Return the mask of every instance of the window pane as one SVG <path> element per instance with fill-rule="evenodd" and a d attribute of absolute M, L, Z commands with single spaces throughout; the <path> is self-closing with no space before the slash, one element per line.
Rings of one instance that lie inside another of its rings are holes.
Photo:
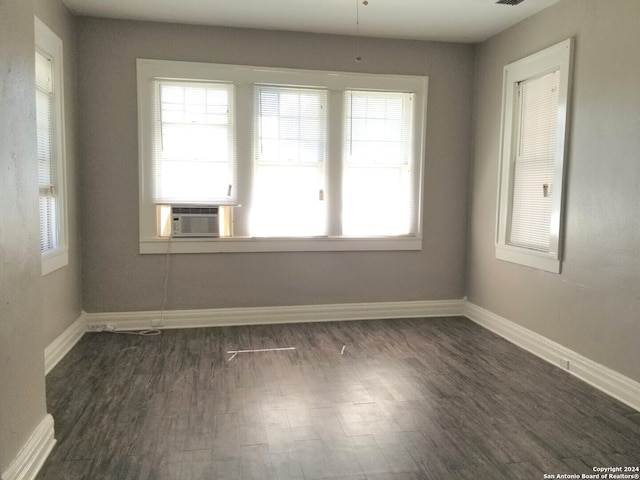
<path fill-rule="evenodd" d="M 256 140 L 257 144 L 257 162 L 262 164 L 267 163 L 291 162 L 295 163 L 306 162 L 316 163 L 325 161 L 326 139 L 326 90 L 297 89 L 282 87 L 275 87 L 257 86 L 256 90 L 258 115 Z"/>
<path fill-rule="evenodd" d="M 257 86 L 255 90 L 257 115 L 256 124 L 253 186 L 250 231 L 252 236 L 312 236 L 323 235 L 326 230 L 326 215 L 322 192 L 325 186 L 326 136 L 326 107 L 327 95 L 325 90 L 266 86 Z"/>
<path fill-rule="evenodd" d="M 227 164 L 223 163 L 182 160 L 164 160 L 163 164 L 162 175 L 157 178 L 158 186 L 166 198 L 174 199 L 174 203 L 183 203 L 202 204 L 211 203 L 213 194 L 223 199 L 227 197 L 230 176 Z"/>
<path fill-rule="evenodd" d="M 156 125 L 154 152 L 155 202 L 169 204 L 194 203 L 232 204 L 235 200 L 235 134 L 233 108 L 233 86 L 228 84 L 200 84 L 184 82 L 159 82 L 157 86 Z"/>
<path fill-rule="evenodd" d="M 51 63 L 50 59 L 38 52 L 35 53 L 35 65 L 36 87 L 38 89 L 51 94 L 53 90 L 53 84 Z"/>
<path fill-rule="evenodd" d="M 346 115 L 344 140 L 342 235 L 358 236 L 381 235 L 402 235 L 412 233 L 412 221 L 416 200 L 412 175 L 413 103 L 412 94 L 400 92 L 380 92 L 348 91 L 345 95 L 345 109 Z"/>
<path fill-rule="evenodd" d="M 40 240 L 41 252 L 45 252 L 56 248 L 56 238 L 55 211 L 55 199 L 51 196 L 43 196 L 41 195 L 39 199 L 40 217 Z"/>
<path fill-rule="evenodd" d="M 348 166 L 344 173 L 343 188 L 343 235 L 354 236 L 389 235 L 397 235 L 409 233 L 411 221 L 409 174 L 408 170 L 402 167 L 366 166 Z"/>
<path fill-rule="evenodd" d="M 324 202 L 320 200 L 318 185 L 319 172 L 317 166 L 299 165 L 259 165 L 255 172 L 255 183 L 253 207 L 251 214 L 251 235 L 271 237 L 276 236 L 318 236 L 324 233 L 326 218 Z"/>
<path fill-rule="evenodd" d="M 52 109 L 51 94 L 38 90 L 36 92 L 36 111 L 37 135 L 38 182 L 40 187 L 48 187 L 52 185 L 53 176 L 52 175 L 52 138 L 53 134 L 52 123 Z"/>
<path fill-rule="evenodd" d="M 515 160 L 513 184 L 513 199 L 511 219 L 510 241 L 512 245 L 543 251 L 549 251 L 551 217 L 552 213 L 552 188 L 554 180 L 554 168 L 557 132 L 559 71 L 522 83 L 519 87 L 519 106 L 520 110 L 517 140 L 517 156 Z"/>
<path fill-rule="evenodd" d="M 54 249 L 58 246 L 58 237 L 56 225 L 56 205 L 54 195 L 54 177 L 53 173 L 54 163 L 53 98 L 52 61 L 37 51 L 35 55 L 36 63 L 36 110 L 37 144 L 38 177 L 40 197 L 39 202 L 40 224 L 40 239 L 41 251 L 45 252 Z"/>
<path fill-rule="evenodd" d="M 228 163 L 228 132 L 226 127 L 203 125 L 169 124 L 165 123 L 162 127 L 163 153 L 163 158 L 170 160 L 198 160 L 209 162 Z"/>

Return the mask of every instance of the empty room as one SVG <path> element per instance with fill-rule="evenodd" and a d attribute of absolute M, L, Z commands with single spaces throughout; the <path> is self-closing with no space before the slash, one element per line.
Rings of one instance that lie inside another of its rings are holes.
<path fill-rule="evenodd" d="M 640 62 L 639 0 L 254 0 L 238 1 L 0 0 L 0 480 L 125 479 L 343 480 L 640 478 Z"/>

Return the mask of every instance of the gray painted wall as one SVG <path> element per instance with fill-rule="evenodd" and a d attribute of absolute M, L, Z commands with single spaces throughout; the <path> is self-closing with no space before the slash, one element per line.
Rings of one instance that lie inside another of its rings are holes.
<path fill-rule="evenodd" d="M 82 303 L 80 236 L 78 204 L 78 180 L 79 164 L 77 156 L 77 139 L 76 134 L 77 112 L 77 98 L 75 19 L 66 8 L 57 0 L 35 0 L 35 13 L 63 42 L 64 80 L 66 155 L 66 175 L 69 255 L 69 264 L 43 277 L 44 345 L 48 345 L 54 340 L 81 315 Z"/>
<path fill-rule="evenodd" d="M 34 80 L 34 2 L 27 0 L 2 0 L 0 4 L 0 113 L 0 207 L 2 214 L 0 225 L 0 474 L 6 470 L 27 440 L 46 414 L 42 322 L 42 283 L 39 238 L 39 227 Z"/>
<path fill-rule="evenodd" d="M 46 413 L 43 349 L 77 317 L 80 307 L 79 268 L 83 259 L 84 307 L 89 311 L 156 310 L 162 303 L 164 257 L 137 254 L 137 134 L 135 92 L 135 57 L 406 74 L 430 75 L 424 209 L 425 239 L 423 252 L 187 255 L 172 258 L 168 308 L 197 308 L 462 298 L 464 294 L 467 211 L 468 158 L 473 157 L 469 219 L 467 294 L 471 301 L 639 381 L 640 363 L 638 307 L 640 299 L 640 224 L 636 210 L 640 202 L 640 98 L 637 93 L 640 4 L 637 0 L 567 0 L 478 46 L 475 73 L 473 47 L 451 44 L 362 39 L 363 63 L 353 63 L 354 38 L 72 18 L 56 0 L 6 0 L 0 1 L 0 205 L 3 213 L 0 225 L 0 473 L 6 469 Z M 570 36 L 577 38 L 567 189 L 565 260 L 559 276 L 495 260 L 493 249 L 498 163 L 502 66 Z M 69 267 L 44 278 L 40 276 L 33 83 L 33 9 L 65 42 L 71 251 Z M 78 22 L 78 55 L 74 54 L 74 22 Z M 82 233 L 85 249 L 81 259 L 78 232 Z M 81 212 L 82 228 L 73 220 Z M 76 113 L 75 88 L 80 90 Z M 78 178 L 80 152 L 84 161 Z M 475 104 L 472 134 L 471 105 Z"/>
<path fill-rule="evenodd" d="M 429 75 L 425 170 L 424 247 L 420 252 L 360 252 L 214 254 L 178 255 L 171 257 L 166 309 L 184 309 L 417 300 L 459 299 L 464 296 L 469 161 L 471 154 L 471 120 L 475 50 L 471 45 L 366 39 L 361 40 L 362 63 L 354 62 L 355 39 L 347 37 L 81 18 L 78 23 L 80 144 L 83 169 L 82 210 L 84 308 L 87 312 L 157 310 L 163 305 L 164 255 L 138 255 L 138 159 L 135 61 L 136 57 L 297 68 Z"/>
<path fill-rule="evenodd" d="M 640 223 L 638 213 L 640 202 L 640 97 L 638 93 L 640 29 L 640 3 L 636 0 L 565 0 L 557 5 L 485 42 L 478 47 L 475 124 L 475 148 L 473 169 L 467 292 L 470 301 L 555 341 L 635 380 L 640 382 Z M 573 104 L 571 116 L 565 221 L 565 251 L 562 275 L 556 275 L 496 260 L 494 253 L 494 240 L 498 173 L 502 70 L 504 65 L 571 36 L 575 38 Z"/>

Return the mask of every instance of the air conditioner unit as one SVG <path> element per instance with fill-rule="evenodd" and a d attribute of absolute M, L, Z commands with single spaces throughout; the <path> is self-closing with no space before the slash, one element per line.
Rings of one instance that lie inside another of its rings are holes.
<path fill-rule="evenodd" d="M 172 237 L 219 237 L 219 207 L 201 206 L 172 206 Z"/>

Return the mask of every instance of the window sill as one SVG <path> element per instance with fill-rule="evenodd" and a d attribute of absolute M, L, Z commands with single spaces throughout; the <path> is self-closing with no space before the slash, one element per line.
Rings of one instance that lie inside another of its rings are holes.
<path fill-rule="evenodd" d="M 508 245 L 502 245 L 498 244 L 496 247 L 496 258 L 502 260 L 554 273 L 560 273 L 561 269 L 561 263 L 556 254 L 536 251 Z"/>
<path fill-rule="evenodd" d="M 68 247 L 60 247 L 53 250 L 48 251 L 42 254 L 42 277 L 67 265 L 68 263 Z"/>
<path fill-rule="evenodd" d="M 404 236 L 402 237 L 351 237 L 293 238 L 212 238 L 208 239 L 198 238 L 176 238 L 168 239 L 160 238 L 140 239 L 140 254 L 157 254 L 222 253 L 265 252 L 301 252 L 334 251 L 414 251 L 422 250 L 422 238 L 415 236 Z"/>

